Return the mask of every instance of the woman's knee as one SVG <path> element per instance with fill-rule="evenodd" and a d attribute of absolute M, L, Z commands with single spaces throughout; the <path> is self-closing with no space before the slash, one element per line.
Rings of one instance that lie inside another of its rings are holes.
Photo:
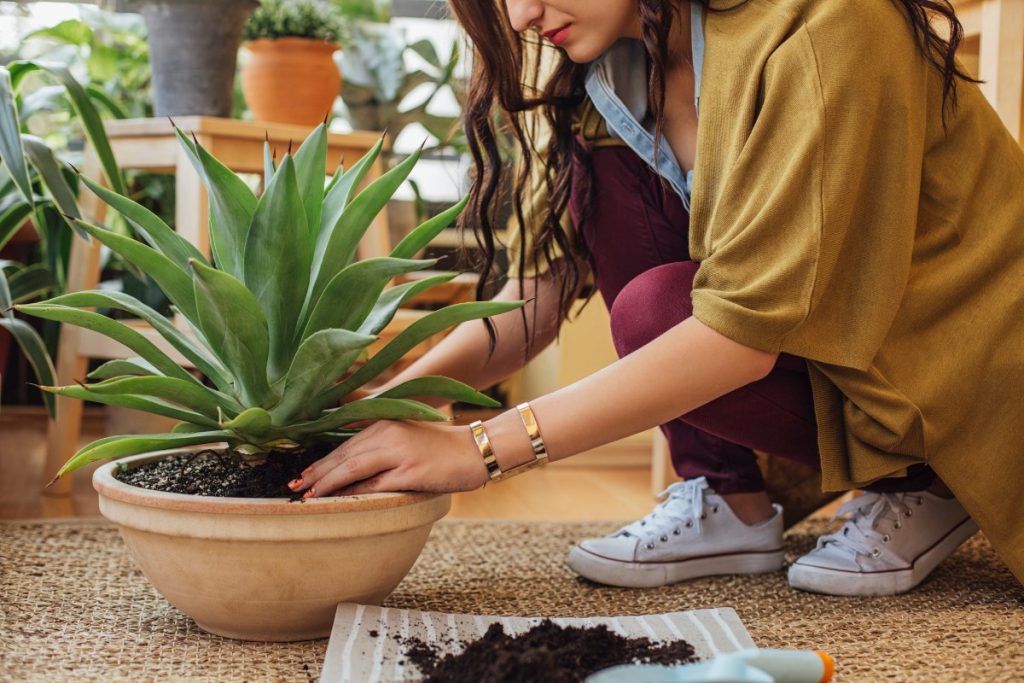
<path fill-rule="evenodd" d="M 693 280 L 699 265 L 691 260 L 659 265 L 644 272 L 629 281 L 616 297 L 610 310 L 612 337 L 619 356 L 625 356 L 643 346 L 692 315 L 691 293 Z"/>

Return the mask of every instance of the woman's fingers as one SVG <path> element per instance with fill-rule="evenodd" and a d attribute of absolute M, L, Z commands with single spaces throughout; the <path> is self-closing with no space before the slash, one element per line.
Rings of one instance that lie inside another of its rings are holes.
<path fill-rule="evenodd" d="M 344 487 L 335 491 L 330 495 L 339 496 L 343 496 L 387 492 L 393 492 L 401 489 L 401 485 L 398 480 L 395 474 L 398 468 L 379 473 L 369 478 Z"/>
<path fill-rule="evenodd" d="M 344 460 L 358 453 L 364 442 L 373 434 L 384 428 L 384 422 L 377 422 L 349 438 L 329 454 L 318 460 L 304 470 L 299 478 L 287 484 L 294 492 L 307 488 L 314 482 L 320 479 L 324 474 Z"/>
<path fill-rule="evenodd" d="M 328 496 L 350 485 L 368 480 L 393 468 L 397 464 L 391 462 L 384 452 L 377 451 L 363 454 L 343 460 L 314 481 L 308 482 L 309 487 L 304 496 L 307 498 Z"/>

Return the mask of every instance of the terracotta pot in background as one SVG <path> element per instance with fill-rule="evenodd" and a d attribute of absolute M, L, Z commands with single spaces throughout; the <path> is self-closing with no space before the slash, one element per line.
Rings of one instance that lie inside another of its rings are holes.
<path fill-rule="evenodd" d="M 112 476 L 121 463 L 131 467 L 198 447 L 135 456 L 101 466 L 92 476 L 102 514 L 118 525 L 130 552 L 145 575 L 170 603 L 194 619 L 202 629 L 218 635 L 246 640 L 289 641 L 328 637 L 338 602 L 379 603 L 390 594 L 415 563 L 434 523 L 450 511 L 450 494 L 392 493 L 333 497 L 294 502 L 283 499 L 221 498 L 151 491 L 123 483 Z"/>
<path fill-rule="evenodd" d="M 327 117 L 341 88 L 341 75 L 331 55 L 340 48 L 337 44 L 302 38 L 257 39 L 243 44 L 250 54 L 242 70 L 242 89 L 248 105 L 258 121 L 316 126 Z"/>

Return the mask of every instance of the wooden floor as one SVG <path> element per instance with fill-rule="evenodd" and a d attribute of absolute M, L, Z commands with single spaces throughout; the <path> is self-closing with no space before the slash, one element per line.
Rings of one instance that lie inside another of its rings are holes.
<path fill-rule="evenodd" d="M 638 518 L 649 512 L 655 503 L 650 488 L 650 470 L 646 467 L 617 467 L 572 465 L 567 460 L 503 482 L 488 485 L 476 491 L 454 495 L 450 518 L 478 518 L 540 520 L 621 520 Z M 46 419 L 38 410 L 6 406 L 0 413 L 0 518 L 15 519 L 99 515 L 98 504 L 90 483 L 91 467 L 74 474 L 72 498 L 54 498 L 44 494 L 43 485 L 53 474 L 44 471 Z M 82 445 L 106 435 L 104 410 L 87 408 L 83 424 Z M 585 463 L 583 454 L 570 460 Z"/>

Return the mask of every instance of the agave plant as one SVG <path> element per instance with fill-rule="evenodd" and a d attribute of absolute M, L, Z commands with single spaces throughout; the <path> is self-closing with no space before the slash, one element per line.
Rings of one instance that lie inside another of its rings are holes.
<path fill-rule="evenodd" d="M 523 302 L 470 302 L 451 305 L 422 316 L 371 357 L 359 363 L 402 303 L 425 289 L 454 278 L 454 272 L 387 287 L 393 277 L 433 266 L 437 260 L 412 258 L 462 211 L 465 200 L 416 228 L 385 257 L 355 260 L 357 245 L 370 224 L 419 159 L 417 153 L 356 193 L 382 148 L 382 140 L 352 168 L 340 170 L 325 184 L 326 132 L 322 124 L 298 148 L 277 164 L 266 149 L 263 193 L 258 198 L 244 181 L 176 127 L 179 141 L 208 189 L 212 262 L 150 211 L 126 197 L 84 177 L 80 181 L 126 219 L 143 241 L 132 239 L 75 217 L 76 226 L 152 276 L 192 330 L 188 336 L 150 307 L 123 293 L 96 290 L 68 293 L 43 302 L 16 306 L 22 312 L 95 330 L 131 348 L 138 357 L 108 361 L 86 377 L 94 383 L 41 389 L 55 394 L 146 411 L 180 420 L 169 434 L 109 436 L 80 449 L 61 469 L 57 477 L 93 461 L 185 446 L 226 442 L 232 450 L 254 459 L 274 449 L 302 448 L 318 442 L 340 442 L 358 432 L 346 426 L 372 419 L 447 420 L 444 414 L 410 397 L 436 396 L 487 406 L 498 404 L 465 384 L 443 377 L 420 377 L 384 392 L 338 405 L 340 400 L 379 375 L 421 341 L 460 322 L 495 315 L 521 306 Z M 198 380 L 135 330 L 86 307 L 118 308 L 146 321 L 209 380 Z"/>

